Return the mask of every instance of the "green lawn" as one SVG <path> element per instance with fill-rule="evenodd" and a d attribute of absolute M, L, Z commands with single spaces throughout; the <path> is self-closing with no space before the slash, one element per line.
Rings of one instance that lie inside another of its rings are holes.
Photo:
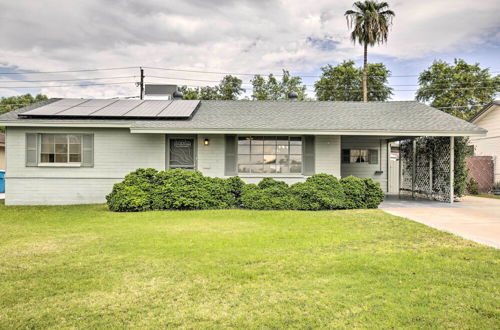
<path fill-rule="evenodd" d="M 500 327 L 499 306 L 500 253 L 496 250 L 375 210 L 324 212 L 227 210 L 178 212 L 112 213 L 102 206 L 38 207 L 6 207 L 0 204 L 0 328 L 157 328 L 173 327 L 208 328 L 333 328 L 461 328 L 496 329 Z"/>

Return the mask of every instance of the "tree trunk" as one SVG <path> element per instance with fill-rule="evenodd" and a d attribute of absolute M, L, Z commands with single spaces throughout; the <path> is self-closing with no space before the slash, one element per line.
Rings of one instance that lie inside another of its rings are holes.
<path fill-rule="evenodd" d="M 363 82 L 362 80 L 363 88 L 363 101 L 366 102 L 368 101 L 368 95 L 367 76 L 367 43 L 364 43 L 364 54 L 363 73 Z"/>

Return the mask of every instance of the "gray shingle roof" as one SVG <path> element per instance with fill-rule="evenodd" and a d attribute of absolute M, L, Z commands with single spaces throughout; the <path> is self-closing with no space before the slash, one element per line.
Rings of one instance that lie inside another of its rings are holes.
<path fill-rule="evenodd" d="M 0 116 L 0 123 L 24 121 L 28 123 L 45 122 L 52 122 L 60 126 L 73 123 L 81 123 L 124 124 L 134 129 L 162 129 L 175 131 L 188 130 L 229 130 L 233 131 L 244 130 L 261 130 L 278 131 L 283 130 L 294 131 L 361 131 L 428 132 L 476 134 L 486 132 L 485 130 L 465 121 L 423 104 L 413 101 L 367 102 L 293 101 L 233 101 L 212 100 L 202 101 L 197 111 L 190 120 L 107 120 L 103 119 L 85 120 L 66 120 L 19 119 L 16 114 L 28 111 L 34 107 L 28 107 Z"/>
<path fill-rule="evenodd" d="M 492 107 L 495 106 L 500 106 L 500 100 L 493 100 L 493 101 L 486 105 L 476 114 L 468 121 L 473 122 L 481 116 Z"/>

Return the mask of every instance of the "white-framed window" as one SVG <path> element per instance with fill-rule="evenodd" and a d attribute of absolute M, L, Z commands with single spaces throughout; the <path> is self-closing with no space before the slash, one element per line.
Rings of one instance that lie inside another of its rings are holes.
<path fill-rule="evenodd" d="M 342 149 L 342 163 L 347 164 L 363 163 L 368 164 L 378 164 L 378 150 L 374 149 Z"/>
<path fill-rule="evenodd" d="M 41 164 L 80 164 L 82 160 L 82 135 L 74 134 L 40 134 L 40 149 L 39 160 Z"/>
<path fill-rule="evenodd" d="M 298 174 L 302 173 L 303 161 L 303 148 L 302 137 L 298 136 L 239 136 L 237 150 L 237 165 L 238 173 L 245 174 L 249 174 L 254 173 L 258 174 L 273 173 L 291 173 Z"/>
<path fill-rule="evenodd" d="M 94 135 L 90 133 L 31 133 L 26 133 L 26 167 L 44 166 L 67 167 L 94 167 Z"/>

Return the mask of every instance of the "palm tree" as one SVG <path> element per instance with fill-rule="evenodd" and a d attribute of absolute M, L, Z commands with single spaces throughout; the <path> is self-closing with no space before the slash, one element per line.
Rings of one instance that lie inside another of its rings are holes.
<path fill-rule="evenodd" d="M 387 2 L 368 1 L 358 1 L 353 4 L 353 7 L 357 10 L 348 10 L 345 13 L 349 28 L 353 28 L 351 35 L 351 39 L 354 43 L 358 42 L 364 46 L 363 81 L 363 100 L 368 102 L 367 73 L 367 49 L 368 45 L 372 46 L 386 42 L 388 37 L 389 27 L 392 23 L 392 19 L 395 15 L 394 11 L 390 10 Z"/>

